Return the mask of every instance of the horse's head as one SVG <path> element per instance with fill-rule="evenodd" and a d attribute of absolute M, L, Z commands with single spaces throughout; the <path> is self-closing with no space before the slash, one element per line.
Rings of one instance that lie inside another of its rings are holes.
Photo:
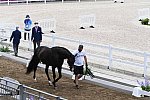
<path fill-rule="evenodd" d="M 67 62 L 70 68 L 70 70 L 71 72 L 74 65 L 75 60 L 75 56 L 73 55 L 71 55 L 67 60 Z"/>

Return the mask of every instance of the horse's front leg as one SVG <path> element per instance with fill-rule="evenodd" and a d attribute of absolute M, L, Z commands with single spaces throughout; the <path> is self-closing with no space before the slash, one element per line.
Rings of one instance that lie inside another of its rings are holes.
<path fill-rule="evenodd" d="M 46 64 L 45 72 L 47 76 L 50 87 L 52 84 L 51 80 L 49 76 L 48 71 L 49 66 L 47 65 Z"/>
<path fill-rule="evenodd" d="M 36 82 L 37 81 L 36 78 L 36 73 L 37 67 L 34 68 L 34 73 L 33 78 Z"/>
<path fill-rule="evenodd" d="M 53 82 L 52 82 L 54 86 L 55 89 L 56 85 L 55 82 L 56 84 L 55 80 L 56 76 L 55 70 L 55 67 L 52 66 L 53 78 Z"/>

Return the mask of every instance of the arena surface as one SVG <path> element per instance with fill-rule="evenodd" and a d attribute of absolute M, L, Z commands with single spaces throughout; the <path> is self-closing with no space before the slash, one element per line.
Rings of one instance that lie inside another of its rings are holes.
<path fill-rule="evenodd" d="M 101 44 L 109 45 L 110 44 L 115 47 L 124 48 L 133 50 L 138 51 L 143 51 L 150 52 L 150 37 L 150 28 L 147 26 L 142 26 L 138 20 L 138 9 L 145 8 L 149 8 L 150 4 L 150 0 L 125 0 L 125 3 L 121 4 L 122 3 L 114 3 L 111 1 L 86 2 L 79 3 L 77 2 L 61 3 L 55 2 L 46 4 L 40 3 L 33 3 L 28 5 L 22 4 L 14 4 L 9 6 L 5 5 L 0 5 L 0 24 L 9 23 L 14 23 L 20 26 L 20 29 L 23 30 L 23 20 L 28 13 L 33 21 L 33 22 L 44 19 L 55 18 L 57 22 L 56 31 L 56 35 L 67 37 L 73 39 Z M 2 61 L 0 67 L 2 67 L 0 76 L 8 76 L 14 78 L 18 80 L 22 83 L 41 90 L 68 98 L 70 100 L 93 100 L 94 97 L 97 100 L 138 100 L 138 98 L 134 98 L 130 95 L 128 95 L 118 92 L 97 86 L 89 84 L 82 82 L 81 89 L 81 91 L 75 90 L 72 80 L 64 77 L 58 84 L 62 91 L 60 92 L 50 87 L 50 89 L 46 87 L 48 87 L 46 76 L 44 72 L 39 71 L 39 80 L 44 78 L 45 80 L 40 83 L 34 83 L 31 76 L 26 76 L 22 71 L 22 69 L 25 73 L 25 65 L 21 65 L 17 63 L 12 63 L 9 61 L 1 59 Z M 87 28 L 84 30 L 79 29 L 80 24 L 79 23 L 79 16 L 88 14 L 95 14 L 96 18 L 96 25 L 94 29 Z M 41 84 L 46 84 L 45 86 L 41 87 Z M 25 78 L 18 78 L 22 75 Z M 44 34 L 50 34 L 48 31 Z M 146 100 L 146 98 L 142 98 L 141 100 Z"/>
<path fill-rule="evenodd" d="M 29 3 L 29 5 L 23 4 L 13 4 L 9 6 L 0 4 L 0 22 L 1 24 L 6 23 L 14 23 L 17 25 L 19 25 L 21 30 L 23 30 L 23 21 L 26 15 L 28 14 L 30 15 L 33 22 L 38 21 L 44 19 L 55 18 L 57 22 L 56 29 L 56 34 L 60 36 L 63 36 L 71 38 L 78 40 L 108 45 L 109 44 L 116 47 L 129 49 L 137 51 L 145 51 L 150 52 L 150 41 L 150 36 L 149 31 L 150 33 L 150 28 L 145 26 L 142 26 L 138 20 L 138 9 L 144 8 L 148 8 L 150 4 L 150 0 L 125 0 L 125 3 L 113 3 L 113 1 L 109 1 L 87 2 L 80 2 L 82 3 L 74 2 L 65 3 L 55 2 L 49 2 L 49 3 L 45 5 L 44 3 Z M 79 27 L 80 26 L 79 21 L 79 16 L 83 15 L 87 15 L 90 14 L 95 14 L 96 18 L 96 25 L 94 29 L 92 29 L 88 28 L 84 30 L 80 30 Z M 45 33 L 49 34 L 51 33 L 47 32 Z"/>
<path fill-rule="evenodd" d="M 34 82 L 33 78 L 32 77 L 33 73 L 32 72 L 29 76 L 25 74 L 26 70 L 26 66 L 18 62 L 8 59 L 9 58 L 0 57 L 0 77 L 10 77 L 17 80 L 22 84 L 24 84 L 31 87 L 56 95 L 63 97 L 69 100 L 149 100 L 149 98 L 148 97 L 142 98 L 136 98 L 131 95 L 132 94 L 127 94 L 106 88 L 101 87 L 96 85 L 90 84 L 83 81 L 80 81 L 80 88 L 78 89 L 76 89 L 72 79 L 64 76 L 63 74 L 63 76 L 57 84 L 57 89 L 54 89 L 48 85 L 48 82 L 44 70 L 37 69 L 37 82 Z"/>

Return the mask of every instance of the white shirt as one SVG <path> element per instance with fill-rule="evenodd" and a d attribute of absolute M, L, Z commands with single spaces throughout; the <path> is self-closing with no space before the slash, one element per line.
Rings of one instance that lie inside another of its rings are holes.
<path fill-rule="evenodd" d="M 79 66 L 85 65 L 84 64 L 84 56 L 86 56 L 86 55 L 84 51 L 78 52 L 80 51 L 76 51 L 72 54 L 75 56 L 75 60 L 74 65 Z"/>

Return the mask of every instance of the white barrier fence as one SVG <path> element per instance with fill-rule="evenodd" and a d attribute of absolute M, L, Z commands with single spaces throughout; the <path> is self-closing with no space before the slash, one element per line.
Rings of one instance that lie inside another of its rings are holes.
<path fill-rule="evenodd" d="M 52 19 L 46 19 L 40 20 L 38 21 L 41 27 L 42 27 L 42 31 L 44 32 L 48 31 L 54 33 L 55 33 L 56 29 L 56 19 L 54 18 L 50 18 Z"/>
<path fill-rule="evenodd" d="M 50 99 L 55 100 L 68 100 L 59 96 L 54 95 L 46 92 L 35 89 L 21 84 L 16 80 L 13 79 L 8 77 L 3 77 L 5 78 L 0 78 L 0 99 L 3 100 L 52 100 Z"/>
<path fill-rule="evenodd" d="M 56 0 L 2 0 L 4 1 L 0 1 L 0 4 L 7 4 L 8 5 L 16 3 L 26 3 L 27 5 L 32 2 L 43 2 L 45 5 L 46 3 L 51 1 L 52 2 Z"/>
<path fill-rule="evenodd" d="M 148 68 L 150 68 L 150 64 L 149 66 L 150 60 L 150 53 L 138 51 L 134 51 L 125 49 L 117 48 L 110 45 L 100 45 L 92 43 L 85 42 L 77 40 L 55 36 L 55 34 L 51 35 L 53 36 L 45 36 L 53 39 L 50 42 L 52 45 L 53 46 L 57 45 L 59 40 L 64 41 L 66 41 L 65 45 L 63 45 L 69 48 L 75 48 L 73 47 L 78 45 L 78 44 L 84 44 L 83 45 L 85 46 L 86 50 L 87 51 L 89 56 L 97 58 L 93 60 L 95 60 L 100 58 L 103 59 L 108 60 L 108 63 L 106 63 L 106 67 L 107 65 L 110 70 L 112 68 L 112 64 L 116 62 L 123 64 L 135 66 L 138 68 L 142 68 L 143 69 L 143 73 L 144 77 L 146 77 Z M 103 49 L 104 50 L 105 48 L 105 51 L 102 51 L 102 53 L 99 52 Z M 130 59 L 130 56 L 134 56 L 132 57 Z M 123 69 L 121 70 L 125 70 L 127 69 Z M 61 45 L 64 43 L 62 42 L 61 42 L 62 44 Z M 75 45 L 74 45 L 76 43 L 77 45 Z M 74 50 L 76 49 L 71 49 Z M 72 43 L 73 45 L 73 46 L 72 46 Z"/>
<path fill-rule="evenodd" d="M 148 8 L 142 8 L 144 9 L 140 9 L 138 10 L 139 20 L 140 20 L 148 18 L 150 18 L 150 9 Z"/>
<path fill-rule="evenodd" d="M 2 0 L 4 1 L 0 1 L 0 4 L 7 4 L 8 5 L 16 3 L 16 4 L 19 3 L 24 3 L 28 5 L 29 3 L 36 2 L 44 2 L 42 3 L 47 4 L 49 2 L 55 2 L 57 0 Z M 63 3 L 66 1 L 64 0 L 59 0 Z M 74 0 L 80 2 L 82 1 L 80 0 Z M 98 0 L 91 0 L 96 2 Z M 107 0 L 110 1 L 112 0 Z"/>
<path fill-rule="evenodd" d="M 80 28 L 84 28 L 89 27 L 94 28 L 95 26 L 95 22 L 96 18 L 94 14 L 89 14 L 91 15 L 83 15 L 79 17 L 80 24 Z"/>
<path fill-rule="evenodd" d="M 132 66 L 133 72 L 137 72 L 136 71 L 135 69 L 139 69 L 143 72 L 140 72 L 145 76 L 147 75 L 147 71 L 150 71 L 147 69 L 150 69 L 150 53 L 138 51 L 134 51 L 125 49 L 117 48 L 110 45 L 102 45 L 91 43 L 86 42 L 78 40 L 71 39 L 58 36 L 55 35 L 57 34 L 48 35 L 44 34 L 43 36 L 43 40 L 42 45 L 45 45 L 50 47 L 55 46 L 63 46 L 72 50 L 76 50 L 78 45 L 81 44 L 83 44 L 85 48 L 86 52 L 87 52 L 90 59 L 94 58 L 93 60 L 94 62 L 98 60 L 98 62 L 95 62 L 101 65 L 107 66 L 110 69 L 114 67 L 114 63 L 118 63 L 122 64 L 119 66 L 122 66 L 124 64 L 129 67 L 126 68 L 132 68 L 129 66 Z M 25 41 L 26 44 L 23 44 L 24 47 L 30 49 L 32 49 L 32 42 L 30 41 Z M 128 70 L 121 67 L 120 69 L 124 70 Z M 103 60 L 106 60 L 106 63 L 103 62 Z M 29 47 L 28 45 L 29 43 Z M 98 63 L 99 62 L 101 63 Z"/>
<path fill-rule="evenodd" d="M 6 39 L 11 38 L 7 36 L 10 36 L 13 30 L 15 30 L 15 26 L 16 28 L 15 24 L 11 23 L 6 23 L 4 24 L 0 24 L 0 33 L 1 31 L 0 37 L 3 38 L 8 38 Z"/>

